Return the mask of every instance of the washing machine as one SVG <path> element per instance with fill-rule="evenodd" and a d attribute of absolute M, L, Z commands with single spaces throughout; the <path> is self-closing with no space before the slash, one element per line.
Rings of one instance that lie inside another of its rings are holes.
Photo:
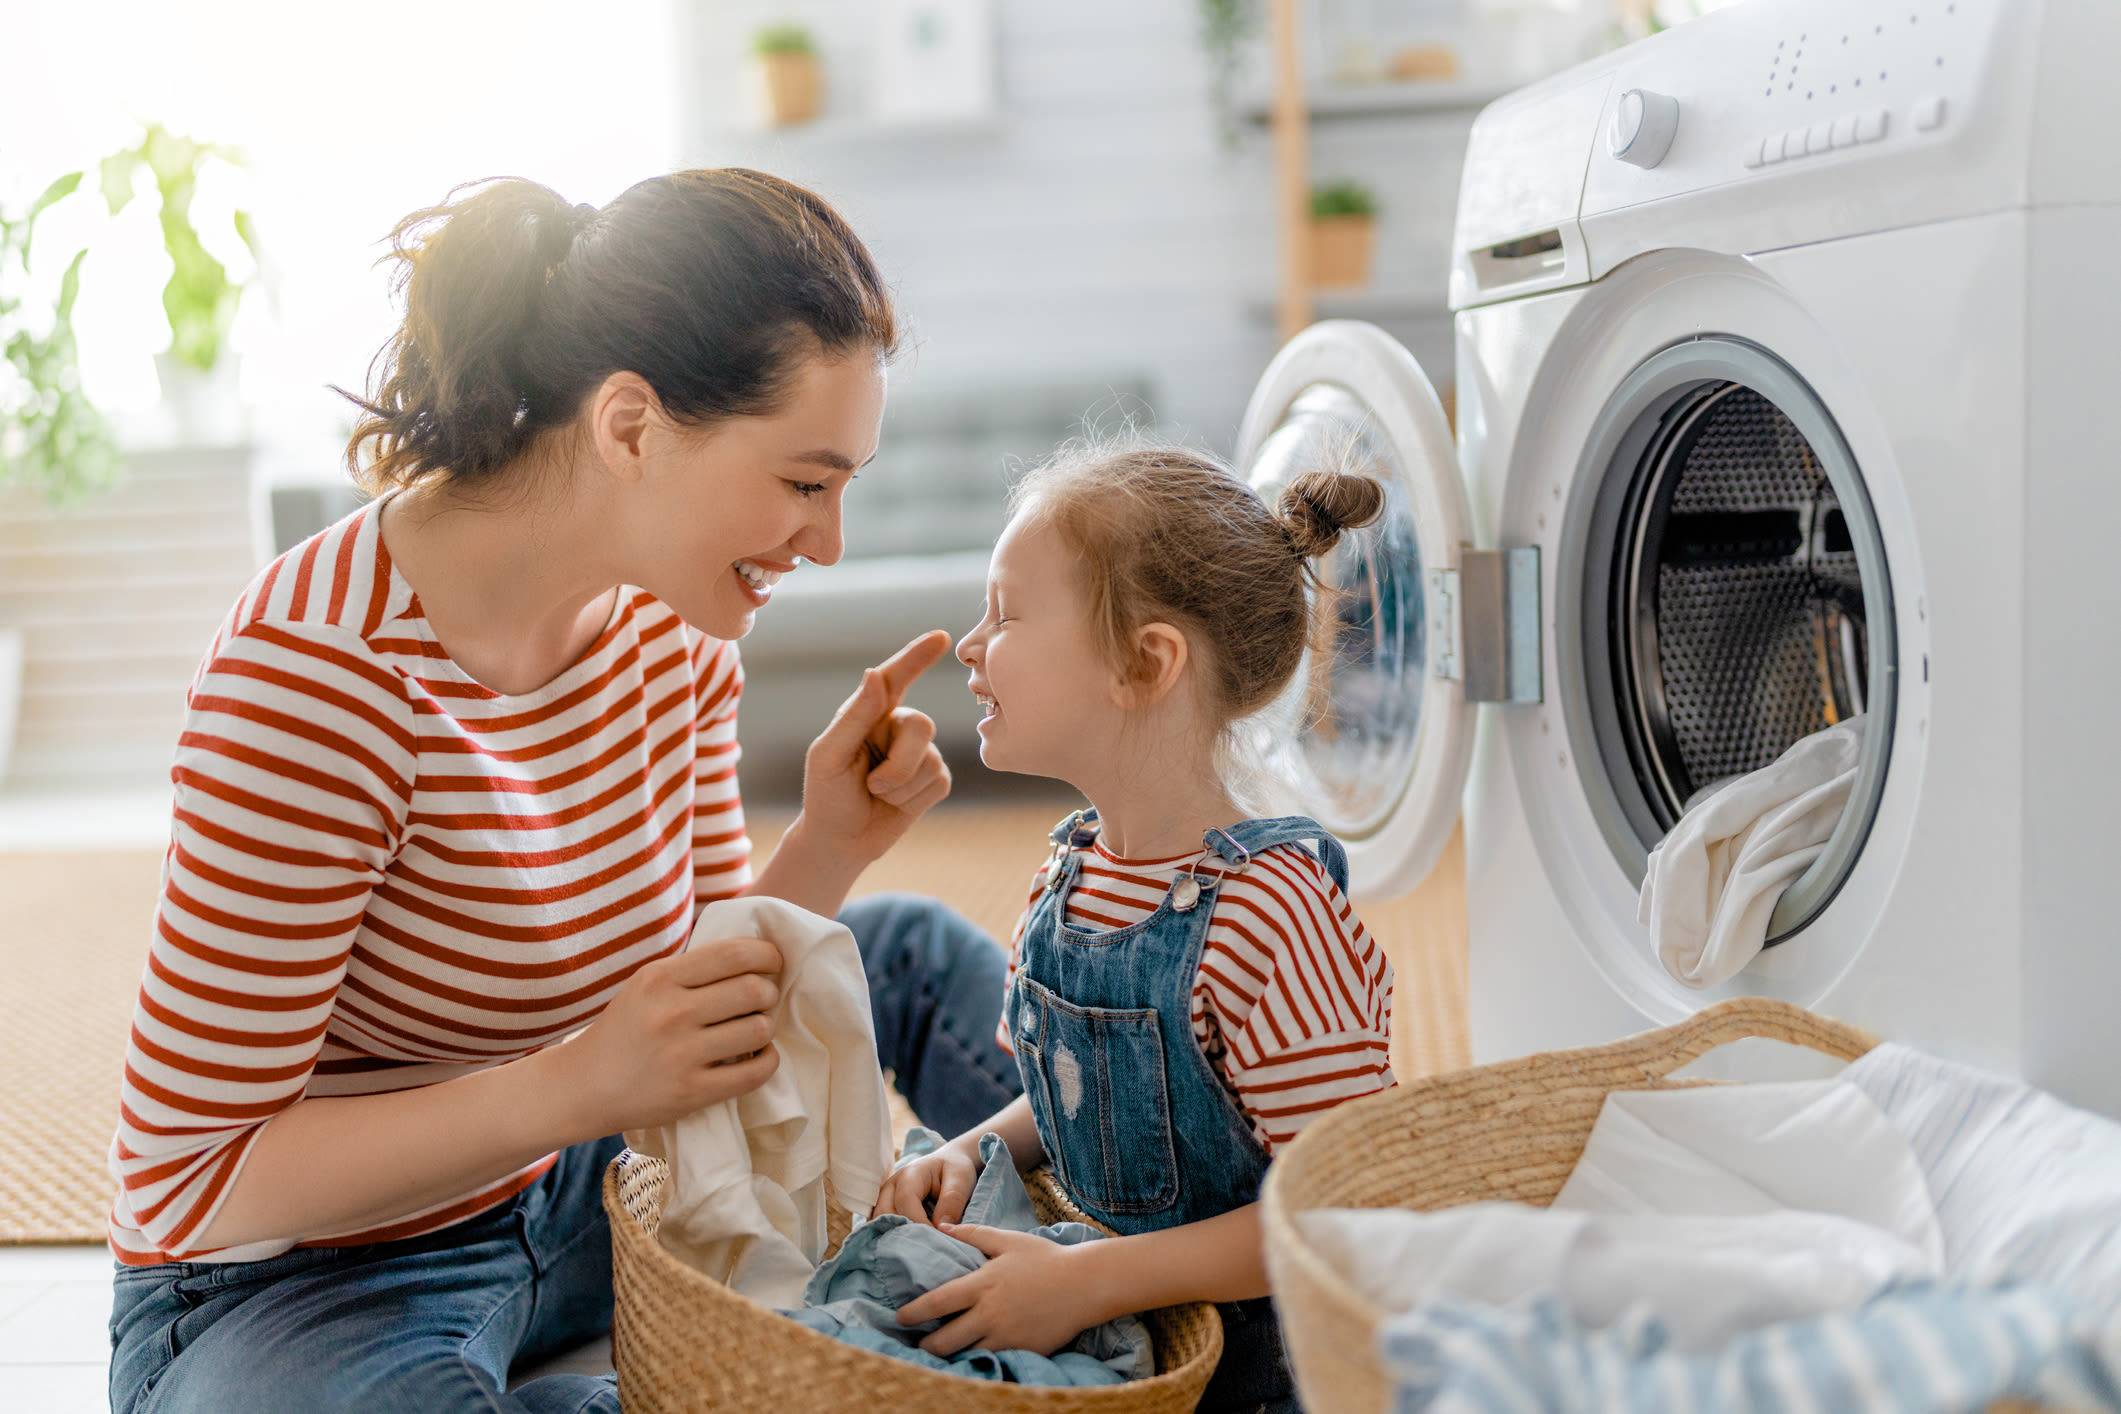
<path fill-rule="evenodd" d="M 1419 882 L 1463 818 L 1475 1061 L 1607 1040 L 1738 994 L 1780 997 L 2121 1116 L 2121 456 L 2121 7 L 2099 0 L 1751 0 L 1633 45 L 1496 102 L 1473 127 L 1459 200 L 1451 291 L 1457 337 L 1456 434 L 1413 358 L 1371 325 L 1321 323 L 1286 347 L 1254 391 L 1239 454 L 1263 490 L 1324 459 L 1368 468 L 1388 483 L 1387 514 L 1324 564 L 1337 620 L 1269 742 L 1296 799 L 1347 841 L 1359 896 L 1391 896 Z M 1693 991 L 1658 967 L 1637 904 L 1647 857 L 1696 794 L 1857 713 L 1868 723 L 1852 796 L 1823 852 L 1778 900 L 1761 954 L 1727 984 Z"/>

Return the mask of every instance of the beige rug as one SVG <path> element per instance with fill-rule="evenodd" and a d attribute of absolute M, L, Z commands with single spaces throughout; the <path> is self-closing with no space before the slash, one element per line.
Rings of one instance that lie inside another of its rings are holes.
<path fill-rule="evenodd" d="M 131 1012 L 151 924 L 159 877 L 160 851 L 0 854 L 0 1243 L 100 1242 L 111 1192 L 105 1166 Z M 1045 834 L 1064 809 L 1046 803 L 944 807 L 927 817 L 893 853 L 863 874 L 854 893 L 900 888 L 939 896 L 1003 939 L 1024 900 L 1029 878 L 1046 853 Z M 1464 1065 L 1467 1058 L 1462 857 L 1454 852 L 1422 894 L 1360 910 L 1391 953 L 1399 973 L 1393 1061 L 1402 1079 Z M 786 814 L 761 813 L 752 829 L 762 860 L 789 820 Z"/>

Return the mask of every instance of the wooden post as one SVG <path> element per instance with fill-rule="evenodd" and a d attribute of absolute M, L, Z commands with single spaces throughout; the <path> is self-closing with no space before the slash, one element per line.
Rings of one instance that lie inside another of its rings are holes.
<path fill-rule="evenodd" d="M 1284 344 L 1313 321 L 1310 197 L 1307 121 L 1299 28 L 1298 0 L 1268 0 L 1269 24 L 1274 70 L 1271 124 L 1280 242 L 1280 276 L 1277 309 L 1278 335 Z"/>

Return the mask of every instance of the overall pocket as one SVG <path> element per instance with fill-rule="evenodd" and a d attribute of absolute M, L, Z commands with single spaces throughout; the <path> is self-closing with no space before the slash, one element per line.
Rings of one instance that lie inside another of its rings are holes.
<path fill-rule="evenodd" d="M 1018 976 L 1015 1004 L 1027 1025 L 1020 1024 L 1019 1052 L 1038 1082 L 1027 1088 L 1043 1130 L 1053 1138 L 1051 1157 L 1062 1183 L 1080 1203 L 1115 1214 L 1151 1214 L 1171 1207 L 1179 1195 L 1159 1015 L 1153 1008 L 1105 1009 L 1074 1006 L 1029 978 Z"/>

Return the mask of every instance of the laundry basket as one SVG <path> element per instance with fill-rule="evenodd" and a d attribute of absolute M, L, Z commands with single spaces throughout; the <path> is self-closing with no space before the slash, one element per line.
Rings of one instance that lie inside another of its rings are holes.
<path fill-rule="evenodd" d="M 1376 1352 L 1377 1329 L 1386 1316 L 1308 1245 L 1293 1217 L 1314 1208 L 1402 1207 L 1423 1212 L 1489 1200 L 1549 1205 L 1571 1175 L 1610 1091 L 1672 1088 L 1713 1082 L 1668 1079 L 1669 1074 L 1721 1044 L 1754 1037 L 1790 1042 L 1848 1061 L 1867 1053 L 1878 1041 L 1861 1030 L 1771 999 L 1739 998 L 1712 1005 L 1684 1022 L 1601 1046 L 1541 1054 L 1442 1075 L 1350 1102 L 1313 1122 L 1270 1168 L 1262 1199 L 1268 1266 L 1283 1334 L 1303 1405 L 1322 1414 L 1377 1414 L 1387 1406 L 1390 1383 Z"/>
<path fill-rule="evenodd" d="M 612 1228 L 615 1298 L 613 1355 L 626 1414 L 690 1414 L 694 1411 L 756 1411 L 760 1414 L 821 1414 L 875 1409 L 916 1410 L 923 1414 L 1181 1414 L 1194 1408 L 1221 1355 L 1221 1321 L 1212 1305 L 1196 1304 L 1146 1312 L 1159 1373 L 1146 1379 L 1103 1387 L 1049 1388 L 990 1382 L 928 1369 L 836 1341 L 761 1306 L 676 1260 L 656 1238 L 669 1171 L 662 1161 L 626 1152 L 613 1161 L 604 1178 L 604 1202 Z M 1071 1204 L 1048 1173 L 1027 1180 L 1033 1202 L 1043 1220 L 1093 1222 Z"/>

